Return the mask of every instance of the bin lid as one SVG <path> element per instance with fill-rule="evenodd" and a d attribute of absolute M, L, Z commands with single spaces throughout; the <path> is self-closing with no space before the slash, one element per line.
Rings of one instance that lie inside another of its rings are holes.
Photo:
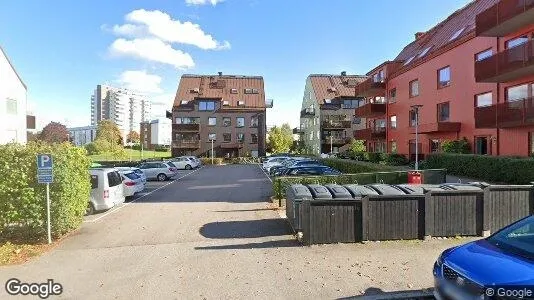
<path fill-rule="evenodd" d="M 351 199 L 353 198 L 351 194 L 347 189 L 342 186 L 335 184 L 329 184 L 324 186 L 329 190 L 333 197 L 333 198 L 340 199 L 340 198 L 347 199 Z"/>
<path fill-rule="evenodd" d="M 369 195 L 379 195 L 376 191 L 371 188 L 368 187 L 363 185 L 352 184 L 344 185 L 344 187 L 350 192 L 353 197 L 363 197 Z"/>
<path fill-rule="evenodd" d="M 309 184 L 308 187 L 314 199 L 332 199 L 332 195 L 327 188 L 321 185 L 315 184 Z"/>
<path fill-rule="evenodd" d="M 291 192 L 294 197 L 294 199 L 313 199 L 313 197 L 309 189 L 305 186 L 301 184 L 295 184 L 288 187 L 288 191 Z"/>
<path fill-rule="evenodd" d="M 409 194 L 424 194 L 426 189 L 427 190 L 439 190 L 443 191 L 444 189 L 440 188 L 439 185 L 425 184 L 398 184 L 396 186 L 402 189 Z"/>
<path fill-rule="evenodd" d="M 371 184 L 367 186 L 376 189 L 380 195 L 406 195 L 406 192 L 403 191 L 397 187 L 391 185 L 385 184 Z"/>
<path fill-rule="evenodd" d="M 470 190 L 478 191 L 483 190 L 479 187 L 471 184 L 453 183 L 449 183 L 445 184 L 442 184 L 440 187 L 447 190 L 461 190 L 465 191 Z"/>

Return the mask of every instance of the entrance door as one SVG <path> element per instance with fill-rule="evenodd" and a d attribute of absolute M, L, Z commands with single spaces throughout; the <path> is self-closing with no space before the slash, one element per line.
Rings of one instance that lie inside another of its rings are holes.
<path fill-rule="evenodd" d="M 475 140 L 475 153 L 481 155 L 485 155 L 489 154 L 488 145 L 488 137 L 476 137 Z"/>

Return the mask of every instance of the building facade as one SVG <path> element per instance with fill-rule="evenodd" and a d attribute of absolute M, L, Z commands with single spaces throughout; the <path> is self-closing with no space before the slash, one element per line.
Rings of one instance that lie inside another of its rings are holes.
<path fill-rule="evenodd" d="M 528 113 L 533 110 L 534 76 L 533 23 L 534 5 L 530 0 L 478 0 L 468 4 L 428 31 L 415 34 L 415 40 L 404 48 L 393 61 L 386 61 L 368 73 L 368 79 L 357 86 L 356 94 L 365 98 L 365 104 L 354 111 L 357 117 L 367 118 L 366 128 L 355 133 L 355 138 L 366 140 L 368 151 L 399 153 L 414 159 L 417 146 L 422 159 L 427 153 L 440 152 L 444 141 L 466 139 L 473 153 L 492 155 L 512 155 L 527 156 L 534 152 L 533 142 L 534 120 Z M 415 141 L 416 129 L 418 133 L 418 146 Z"/>
<path fill-rule="evenodd" d="M 21 78 L 16 71 L 13 65 L 2 48 L 0 47 L 0 131 L 0 144 L 4 144 L 13 142 L 25 144 L 27 140 L 27 88 Z"/>
<path fill-rule="evenodd" d="M 97 126 L 85 126 L 83 127 L 75 127 L 69 128 L 67 129 L 69 133 L 69 141 L 75 145 L 78 146 L 83 146 L 92 142 L 96 139 L 96 136 Z"/>
<path fill-rule="evenodd" d="M 322 153 L 339 152 L 347 150 L 355 131 L 365 127 L 365 120 L 360 118 L 356 118 L 353 110 L 363 103 L 363 97 L 356 97 L 355 86 L 367 78 L 364 76 L 346 75 L 344 71 L 341 75 L 319 74 L 315 74 L 309 75 L 306 81 L 305 89 L 300 114 L 300 128 L 295 129 L 294 132 L 299 134 L 299 142 L 306 152 L 317 155 Z"/>
<path fill-rule="evenodd" d="M 264 156 L 266 144 L 266 108 L 272 107 L 272 100 L 265 100 L 264 82 L 261 76 L 244 76 L 224 75 L 220 73 L 216 75 L 183 75 L 180 80 L 173 107 L 172 132 L 172 156 L 188 155 L 209 156 L 213 147 L 214 155 L 220 157 L 255 156 Z"/>
<path fill-rule="evenodd" d="M 143 144 L 144 149 L 153 150 L 158 146 L 165 147 L 170 147 L 172 140 L 172 120 L 165 118 L 161 118 L 150 121 L 142 122 L 140 124 L 140 140 Z"/>
<path fill-rule="evenodd" d="M 97 85 L 93 95 L 91 97 L 91 125 L 96 126 L 100 120 L 111 120 L 116 123 L 123 135 L 123 140 L 126 141 L 127 134 L 131 131 L 138 132 L 140 123 L 151 119 L 151 101 L 145 96 L 128 89 L 113 87 L 105 85 Z"/>

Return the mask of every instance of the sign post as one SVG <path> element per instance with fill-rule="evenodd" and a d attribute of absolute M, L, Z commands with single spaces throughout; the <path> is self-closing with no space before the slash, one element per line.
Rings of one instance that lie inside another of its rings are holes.
<path fill-rule="evenodd" d="M 37 179 L 39 184 L 46 184 L 46 190 L 47 212 L 47 229 L 48 241 L 49 245 L 52 242 L 51 237 L 51 228 L 50 205 L 49 184 L 53 182 L 53 162 L 51 154 L 37 154 Z"/>

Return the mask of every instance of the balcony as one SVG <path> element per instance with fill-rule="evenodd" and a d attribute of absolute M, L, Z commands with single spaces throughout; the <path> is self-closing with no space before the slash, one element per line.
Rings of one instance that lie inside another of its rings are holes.
<path fill-rule="evenodd" d="M 301 118 L 313 118 L 315 115 L 315 109 L 311 108 L 306 108 L 308 109 L 301 110 Z"/>
<path fill-rule="evenodd" d="M 431 133 L 452 132 L 459 132 L 461 128 L 461 123 L 459 122 L 437 122 L 433 123 L 419 124 L 418 129 L 418 133 L 425 134 Z M 415 135 L 415 127 L 410 127 L 410 132 Z"/>
<path fill-rule="evenodd" d="M 191 101 L 186 104 L 181 104 L 177 106 L 174 107 L 174 110 L 179 111 L 193 111 L 195 108 L 194 102 Z"/>
<path fill-rule="evenodd" d="M 534 0 L 500 0 L 499 2 L 476 16 L 476 36 L 503 37 L 531 24 L 534 17 Z"/>
<path fill-rule="evenodd" d="M 358 140 L 368 140 L 385 139 L 386 137 L 386 128 L 384 127 L 375 127 L 371 128 L 368 128 L 354 131 L 354 138 Z"/>
<path fill-rule="evenodd" d="M 375 78 L 371 77 L 364 81 L 359 84 L 356 88 L 356 96 L 361 97 L 371 97 L 385 95 L 386 88 L 386 84 L 384 79 L 377 81 Z"/>
<path fill-rule="evenodd" d="M 294 128 L 293 130 L 293 134 L 304 134 L 304 131 L 302 129 L 298 128 Z"/>
<path fill-rule="evenodd" d="M 341 109 L 341 104 L 337 103 L 330 103 L 326 104 L 321 104 L 320 106 L 320 110 L 337 110 Z"/>
<path fill-rule="evenodd" d="M 513 48 L 507 49 L 483 60 L 479 61 L 475 63 L 475 77 L 477 82 L 482 82 L 495 83 L 512 81 L 534 73 L 534 39 Z"/>
<path fill-rule="evenodd" d="M 350 120 L 344 121 L 330 120 L 326 120 L 321 123 L 321 126 L 323 130 L 334 129 L 347 129 L 351 128 L 352 125 Z"/>
<path fill-rule="evenodd" d="M 355 115 L 356 117 L 365 118 L 375 118 L 384 116 L 386 113 L 386 103 L 367 103 L 355 109 Z"/>
<path fill-rule="evenodd" d="M 172 142 L 172 148 L 185 149 L 200 149 L 200 140 L 176 140 Z"/>
<path fill-rule="evenodd" d="M 243 142 L 239 142 L 235 143 L 222 143 L 220 146 L 220 148 L 225 149 L 241 149 L 243 146 Z"/>
<path fill-rule="evenodd" d="M 475 108 L 475 128 L 509 128 L 526 126 L 530 126 L 534 125 L 534 97 L 524 99 L 511 102 L 500 103 L 490 106 Z"/>
<path fill-rule="evenodd" d="M 333 137 L 331 138 L 327 136 L 328 137 L 323 137 L 322 141 L 322 145 L 323 144 L 331 145 L 329 144 L 336 145 L 344 145 L 350 143 L 351 139 L 352 138 L 342 137 Z"/>
<path fill-rule="evenodd" d="M 172 124 L 172 131 L 175 133 L 190 132 L 194 132 L 196 133 L 200 131 L 200 124 Z"/>

